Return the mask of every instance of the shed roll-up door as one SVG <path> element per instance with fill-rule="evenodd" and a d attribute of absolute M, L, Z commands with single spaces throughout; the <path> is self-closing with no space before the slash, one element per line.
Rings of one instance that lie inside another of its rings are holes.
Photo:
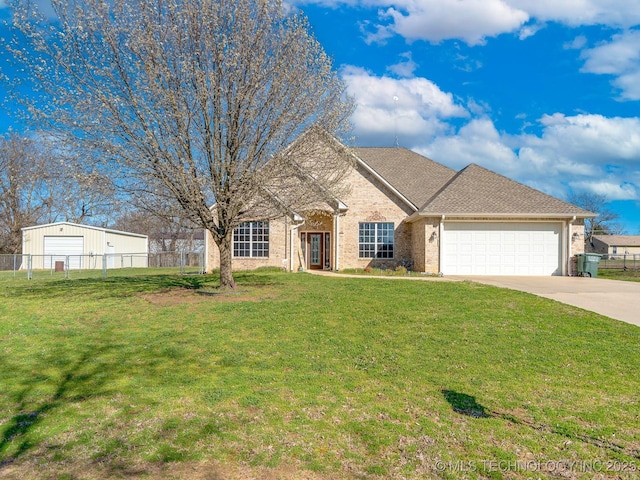
<path fill-rule="evenodd" d="M 450 275 L 562 275 L 561 247 L 562 243 L 562 223 L 505 223 L 453 222 L 443 224 L 442 253 L 442 273 Z"/>
<path fill-rule="evenodd" d="M 44 268 L 47 269 L 54 267 L 56 261 L 66 261 L 67 255 L 69 258 L 69 269 L 78 269 L 82 268 L 82 257 L 83 253 L 84 237 L 80 236 L 44 236 Z"/>

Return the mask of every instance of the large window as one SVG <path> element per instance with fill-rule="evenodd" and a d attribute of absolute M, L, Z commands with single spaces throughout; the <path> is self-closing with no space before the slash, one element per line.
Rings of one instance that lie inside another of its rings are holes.
<path fill-rule="evenodd" d="M 359 223 L 359 258 L 372 258 L 389 259 L 394 257 L 394 223 Z"/>
<path fill-rule="evenodd" d="M 235 229 L 233 235 L 233 253 L 234 257 L 269 257 L 269 223 L 260 221 L 258 222 L 245 222 Z"/>

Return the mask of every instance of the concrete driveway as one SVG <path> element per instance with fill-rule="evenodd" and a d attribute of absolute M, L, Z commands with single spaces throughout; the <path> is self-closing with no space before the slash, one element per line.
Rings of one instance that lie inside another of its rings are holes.
<path fill-rule="evenodd" d="M 601 314 L 608 317 L 640 326 L 640 282 L 628 282 L 595 278 L 573 277 L 535 277 L 481 276 L 448 276 L 452 280 L 466 280 L 530 293 Z"/>

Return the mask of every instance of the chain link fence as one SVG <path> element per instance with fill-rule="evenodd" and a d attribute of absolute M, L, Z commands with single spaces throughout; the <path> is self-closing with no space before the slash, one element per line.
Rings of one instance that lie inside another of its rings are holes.
<path fill-rule="evenodd" d="M 611 269 L 634 270 L 640 270 L 640 254 L 606 255 L 606 254 L 601 257 L 598 268 L 603 269 Z"/>
<path fill-rule="evenodd" d="M 153 268 L 174 269 L 181 274 L 203 274 L 205 270 L 204 252 L 162 252 L 160 253 L 137 253 L 94 255 L 0 255 L 0 275 L 31 279 L 46 277 L 76 278 L 87 277 L 107 277 L 109 273 L 117 271 L 120 276 L 128 270 Z"/>

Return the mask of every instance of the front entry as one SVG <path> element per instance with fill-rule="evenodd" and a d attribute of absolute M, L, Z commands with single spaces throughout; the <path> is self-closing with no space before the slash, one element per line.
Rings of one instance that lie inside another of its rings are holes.
<path fill-rule="evenodd" d="M 306 233 L 301 233 L 301 246 L 307 269 L 324 269 L 329 270 L 331 267 L 330 261 L 331 243 L 331 234 L 328 232 L 308 232 Z"/>

